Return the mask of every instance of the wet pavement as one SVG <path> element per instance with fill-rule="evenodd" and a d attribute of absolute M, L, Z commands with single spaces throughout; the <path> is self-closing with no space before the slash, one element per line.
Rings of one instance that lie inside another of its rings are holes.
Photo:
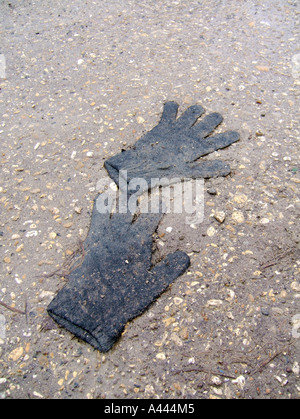
<path fill-rule="evenodd" d="M 298 0 L 240 1 L 236 0 L 170 1 L 69 1 L 1 1 L 0 92 L 1 119 L 0 124 L 0 206 L 1 210 L 0 233 L 0 398 L 300 398 L 300 344 L 299 163 L 300 9 Z M 242 138 L 238 143 L 211 156 L 230 164 L 233 172 L 227 178 L 211 179 L 205 183 L 205 215 L 203 223 L 197 226 L 187 224 L 177 215 L 166 215 L 155 236 L 157 259 L 177 250 L 188 252 L 192 266 L 148 311 L 128 325 L 121 339 L 109 353 L 101 354 L 49 321 L 46 311 L 48 304 L 67 279 L 53 272 L 64 273 L 88 231 L 93 201 L 102 183 L 108 180 L 103 164 L 105 160 L 134 144 L 140 136 L 158 124 L 164 101 L 178 101 L 181 113 L 193 104 L 200 104 L 209 112 L 220 112 L 225 119 L 219 131 L 238 130 Z"/>

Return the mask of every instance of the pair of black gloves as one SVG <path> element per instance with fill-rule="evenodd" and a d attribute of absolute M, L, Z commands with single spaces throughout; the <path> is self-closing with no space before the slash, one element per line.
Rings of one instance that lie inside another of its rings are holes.
<path fill-rule="evenodd" d="M 108 351 L 120 336 L 127 322 L 141 314 L 156 299 L 161 295 L 176 278 L 184 273 L 191 263 L 188 255 L 179 251 L 169 255 L 156 266 L 152 266 L 152 236 L 158 227 L 163 214 L 145 214 L 135 217 L 129 212 L 125 214 L 105 214 L 99 213 L 95 202 L 89 233 L 84 245 L 84 259 L 82 265 L 70 273 L 68 284 L 61 290 L 48 307 L 49 315 L 61 325 L 102 352 Z M 104 163 L 111 178 L 119 185 L 119 172 L 127 170 L 127 183 L 136 178 L 145 178 L 150 188 L 152 178 L 207 178 L 229 175 L 230 167 L 221 161 L 205 161 L 201 163 L 194 163 L 201 157 L 230 145 L 239 140 L 239 133 L 231 131 L 213 136 L 209 136 L 222 121 L 222 116 L 216 112 L 197 122 L 205 110 L 200 106 L 191 106 L 181 117 L 177 118 L 178 106 L 175 102 L 167 102 L 164 107 L 163 115 L 159 124 L 137 142 L 134 147 L 111 158 Z"/>

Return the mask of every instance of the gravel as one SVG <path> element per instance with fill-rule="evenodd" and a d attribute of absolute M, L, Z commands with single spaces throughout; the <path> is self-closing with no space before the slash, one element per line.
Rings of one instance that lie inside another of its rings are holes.
<path fill-rule="evenodd" d="M 198 399 L 263 398 L 300 398 L 299 352 L 300 274 L 299 227 L 299 3 L 292 0 L 270 0 L 250 2 L 210 0 L 194 1 L 103 0 L 99 2 L 32 0 L 0 2 L 2 37 L 0 49 L 0 142 L 0 204 L 1 210 L 0 233 L 0 317 L 0 398 L 59 398 L 193 398 Z M 187 252 L 191 258 L 191 267 L 147 312 L 127 325 L 121 339 L 108 354 L 101 354 L 56 326 L 45 312 L 50 300 L 67 281 L 67 272 L 78 257 L 90 223 L 92 203 L 100 185 L 107 183 L 107 174 L 103 168 L 104 160 L 133 145 L 140 136 L 156 125 L 166 100 L 180 102 L 180 112 L 197 103 L 204 106 L 208 112 L 220 112 L 225 118 L 220 130 L 238 130 L 242 136 L 240 142 L 211 156 L 227 162 L 234 169 L 229 177 L 205 182 L 205 216 L 202 224 L 187 224 L 184 215 L 167 214 L 157 232 L 156 261 L 177 249 Z"/>

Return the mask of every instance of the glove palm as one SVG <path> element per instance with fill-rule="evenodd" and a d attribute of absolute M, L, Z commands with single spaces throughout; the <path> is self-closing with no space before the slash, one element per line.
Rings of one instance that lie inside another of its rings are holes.
<path fill-rule="evenodd" d="M 109 350 L 122 332 L 127 322 L 139 315 L 179 276 L 185 272 L 189 265 L 189 258 L 184 252 L 177 252 L 168 256 L 155 267 L 151 267 L 152 251 L 152 234 L 156 230 L 162 216 L 161 214 L 152 214 L 142 215 L 134 222 L 131 214 L 102 214 L 98 212 L 95 205 L 89 234 L 84 244 L 85 258 L 81 266 L 70 274 L 68 283 L 58 294 L 48 307 L 48 312 L 58 323 L 66 328 L 78 337 L 86 341 L 96 348 L 104 352 Z"/>

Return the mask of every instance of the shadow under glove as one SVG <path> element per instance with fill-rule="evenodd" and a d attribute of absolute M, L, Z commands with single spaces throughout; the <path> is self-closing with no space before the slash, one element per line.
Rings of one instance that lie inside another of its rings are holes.
<path fill-rule="evenodd" d="M 123 331 L 126 323 L 142 313 L 179 276 L 183 274 L 190 265 L 190 259 L 184 252 L 178 252 L 169 255 L 156 266 L 151 267 L 153 235 L 158 226 L 163 214 L 142 214 L 134 221 L 132 214 L 103 214 L 98 212 L 95 204 L 89 233 L 84 245 L 85 257 L 82 265 L 70 274 L 68 284 L 61 290 L 48 307 L 48 312 L 53 319 L 62 326 L 100 351 L 106 352 L 111 348 Z"/>
<path fill-rule="evenodd" d="M 196 160 L 213 152 L 229 146 L 239 140 L 239 134 L 233 130 L 213 136 L 209 136 L 223 120 L 222 116 L 218 113 L 211 113 L 197 123 L 198 119 L 205 111 L 200 105 L 190 106 L 181 117 L 177 118 L 178 104 L 174 102 L 166 102 L 160 123 L 141 138 L 132 149 L 123 152 L 107 160 L 104 165 L 110 176 L 117 184 L 121 188 L 119 176 L 124 177 L 123 171 L 127 171 L 125 181 L 127 185 L 132 179 L 141 178 L 147 181 L 149 189 L 157 185 L 150 180 L 165 178 L 188 178 L 193 179 L 226 176 L 231 172 L 230 166 L 221 161 L 205 161 L 195 164 Z"/>

